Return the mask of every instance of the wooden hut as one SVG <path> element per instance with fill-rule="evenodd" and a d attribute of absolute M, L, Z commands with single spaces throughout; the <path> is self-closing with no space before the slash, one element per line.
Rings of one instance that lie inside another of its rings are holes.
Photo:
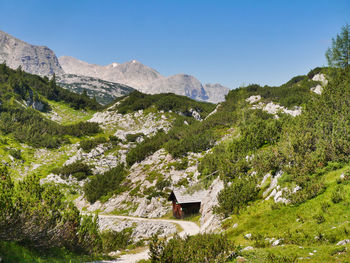
<path fill-rule="evenodd" d="M 168 198 L 168 201 L 172 201 L 173 209 L 173 216 L 179 219 L 189 215 L 199 213 L 200 208 L 202 200 L 204 197 L 206 193 L 205 191 L 196 192 L 192 194 L 187 193 L 186 194 L 185 189 L 174 189 L 171 193 Z"/>

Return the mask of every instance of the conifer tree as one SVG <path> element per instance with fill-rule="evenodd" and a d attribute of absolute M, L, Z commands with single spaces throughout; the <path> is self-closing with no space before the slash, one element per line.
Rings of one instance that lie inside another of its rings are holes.
<path fill-rule="evenodd" d="M 332 47 L 328 48 L 328 49 L 325 54 L 328 62 L 329 66 L 334 67 L 346 68 L 349 64 L 350 56 L 350 27 L 348 24 L 344 26 L 343 25 L 341 33 L 334 39 L 332 39 Z"/>

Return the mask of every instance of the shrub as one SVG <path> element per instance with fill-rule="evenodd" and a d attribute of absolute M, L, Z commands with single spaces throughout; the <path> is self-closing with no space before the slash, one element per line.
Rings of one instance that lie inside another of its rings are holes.
<path fill-rule="evenodd" d="M 176 162 L 174 166 L 175 169 L 178 170 L 185 170 L 188 166 L 188 158 L 183 158 L 180 162 Z"/>
<path fill-rule="evenodd" d="M 229 186 L 226 185 L 224 189 L 218 193 L 218 206 L 213 210 L 217 213 L 223 214 L 226 217 L 233 213 L 239 214 L 240 210 L 246 206 L 250 202 L 255 200 L 257 196 L 258 192 L 258 188 L 256 187 L 256 183 L 254 178 L 248 177 L 250 178 L 238 178 Z"/>
<path fill-rule="evenodd" d="M 332 193 L 331 199 L 334 204 L 339 203 L 344 200 L 344 187 L 342 185 L 338 185 L 334 191 Z"/>
<path fill-rule="evenodd" d="M 118 166 L 102 174 L 94 175 L 96 176 L 91 177 L 91 180 L 84 184 L 84 192 L 87 199 L 90 203 L 93 203 L 104 196 L 121 193 L 127 189 L 127 185 L 121 183 L 126 178 L 126 172 L 123 165 L 118 165 Z"/>
<path fill-rule="evenodd" d="M 77 179 L 78 181 L 85 179 L 92 174 L 91 166 L 81 162 L 82 161 L 78 161 L 71 164 L 63 166 L 64 167 L 54 169 L 50 172 L 57 174 L 58 174 L 66 178 L 70 175 L 71 175 Z"/>
<path fill-rule="evenodd" d="M 330 205 L 328 202 L 324 201 L 322 202 L 321 203 L 321 209 L 324 213 L 328 212 L 328 207 L 329 209 Z"/>
<path fill-rule="evenodd" d="M 23 245 L 38 249 L 43 249 L 58 248 L 64 247 L 72 251 L 87 253 L 97 252 L 100 248 L 100 237 L 98 233 L 98 226 L 97 217 L 81 216 L 78 210 L 72 203 L 65 201 L 64 196 L 56 186 L 52 185 L 40 185 L 40 181 L 39 177 L 34 175 L 28 176 L 18 183 L 14 184 L 5 168 L 0 168 L 0 240 L 5 241 L 15 241 Z"/>
<path fill-rule="evenodd" d="M 129 245 L 132 243 L 132 236 L 131 238 L 132 232 L 132 228 L 126 228 L 119 232 L 115 231 L 106 231 L 101 233 L 102 244 L 102 248 L 105 253 L 106 253 L 119 250 L 124 249 Z"/>
<path fill-rule="evenodd" d="M 195 263 L 201 263 L 206 262 L 210 263 L 219 262 L 226 262 L 232 250 L 236 250 L 231 242 L 224 235 L 218 234 L 198 234 L 194 236 L 189 236 L 182 238 L 176 235 L 167 242 L 159 239 L 157 236 L 153 236 L 150 245 L 150 256 L 151 262 L 158 263 L 163 263 L 167 262 L 176 263 L 190 262 Z"/>
<path fill-rule="evenodd" d="M 158 189 L 160 191 L 161 191 L 165 188 L 171 186 L 171 181 L 167 179 L 166 180 L 162 179 L 159 179 L 156 184 L 155 186 L 157 190 Z"/>
<path fill-rule="evenodd" d="M 162 191 L 159 191 L 155 186 L 151 186 L 151 187 L 146 188 L 143 190 L 143 194 L 148 197 L 146 198 L 149 200 L 150 200 L 154 197 L 160 197 L 158 196 L 167 197 L 168 195 L 168 194 Z"/>
<path fill-rule="evenodd" d="M 176 184 L 177 187 L 185 186 L 186 188 L 189 184 L 189 182 L 187 178 L 185 177 L 183 178 L 181 178 Z"/>
<path fill-rule="evenodd" d="M 142 133 L 138 133 L 134 134 L 130 133 L 131 134 L 126 134 L 126 136 L 125 136 L 127 140 L 127 141 L 131 142 L 135 142 L 137 139 L 138 138 L 142 136 L 143 138 L 144 134 Z"/>
<path fill-rule="evenodd" d="M 99 138 L 89 140 L 85 140 L 80 142 L 80 148 L 82 148 L 85 152 L 89 152 L 98 145 L 104 143 L 108 142 L 107 141 L 105 137 L 97 137 Z"/>
<path fill-rule="evenodd" d="M 9 154 L 16 159 L 20 160 L 22 159 L 21 150 L 12 148 L 9 150 Z"/>
<path fill-rule="evenodd" d="M 320 224 L 326 221 L 323 215 L 324 214 L 319 213 L 315 215 L 314 218 L 318 224 Z"/>
<path fill-rule="evenodd" d="M 269 241 L 265 238 L 267 237 L 263 235 L 260 233 L 256 233 L 258 234 L 254 234 L 252 235 L 252 239 L 254 242 L 254 247 L 260 248 L 264 248 L 269 246 L 270 245 Z"/>
<path fill-rule="evenodd" d="M 302 188 L 301 189 L 295 193 L 291 193 L 288 198 L 291 202 L 291 203 L 295 205 L 300 204 L 304 202 L 317 196 L 323 192 L 324 192 L 325 188 L 324 184 L 320 178 L 314 177 L 304 176 L 300 176 L 296 178 L 294 178 L 294 179 L 297 185 L 298 185 Z"/>
<path fill-rule="evenodd" d="M 109 141 L 113 144 L 111 145 L 116 145 L 123 140 L 121 140 L 121 139 L 116 136 L 112 135 L 110 136 L 109 137 Z"/>

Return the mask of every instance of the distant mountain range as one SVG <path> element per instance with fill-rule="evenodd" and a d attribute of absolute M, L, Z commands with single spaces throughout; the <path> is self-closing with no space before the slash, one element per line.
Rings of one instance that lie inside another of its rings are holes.
<path fill-rule="evenodd" d="M 62 86 L 76 92 L 81 92 L 86 90 L 88 95 L 96 97 L 99 102 L 105 104 L 110 102 L 116 97 L 127 94 L 133 90 L 133 88 L 147 94 L 173 93 L 189 97 L 196 100 L 205 101 L 216 103 L 224 101 L 229 89 L 219 84 L 207 84 L 203 85 L 194 76 L 183 74 L 179 74 L 167 77 L 163 76 L 157 71 L 135 60 L 121 64 L 115 63 L 105 66 L 88 63 L 69 56 L 64 56 L 57 58 L 54 52 L 47 47 L 31 45 L 0 30 L 0 63 L 5 61 L 9 67 L 14 68 L 21 66 L 24 71 L 34 74 L 45 76 L 56 74 L 58 83 Z"/>

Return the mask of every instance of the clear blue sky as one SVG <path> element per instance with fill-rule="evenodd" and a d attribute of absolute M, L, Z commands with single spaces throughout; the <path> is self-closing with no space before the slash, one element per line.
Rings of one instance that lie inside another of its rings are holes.
<path fill-rule="evenodd" d="M 305 74 L 314 67 L 326 65 L 324 54 L 326 49 L 344 24 L 350 23 L 350 0 L 344 0 L 213 0 L 209 1 L 203 0 L 94 0 L 40 0 L 0 0 L 0 29 L 32 44 L 45 45 L 53 49 L 58 56 L 69 55 L 93 63 L 105 65 L 115 61 L 120 63 L 135 59 L 158 70 L 162 75 L 170 75 L 178 73 L 187 73 L 195 76 L 204 83 L 222 83 L 231 89 L 243 84 L 258 83 L 264 85 L 278 85 L 299 74 Z"/>

